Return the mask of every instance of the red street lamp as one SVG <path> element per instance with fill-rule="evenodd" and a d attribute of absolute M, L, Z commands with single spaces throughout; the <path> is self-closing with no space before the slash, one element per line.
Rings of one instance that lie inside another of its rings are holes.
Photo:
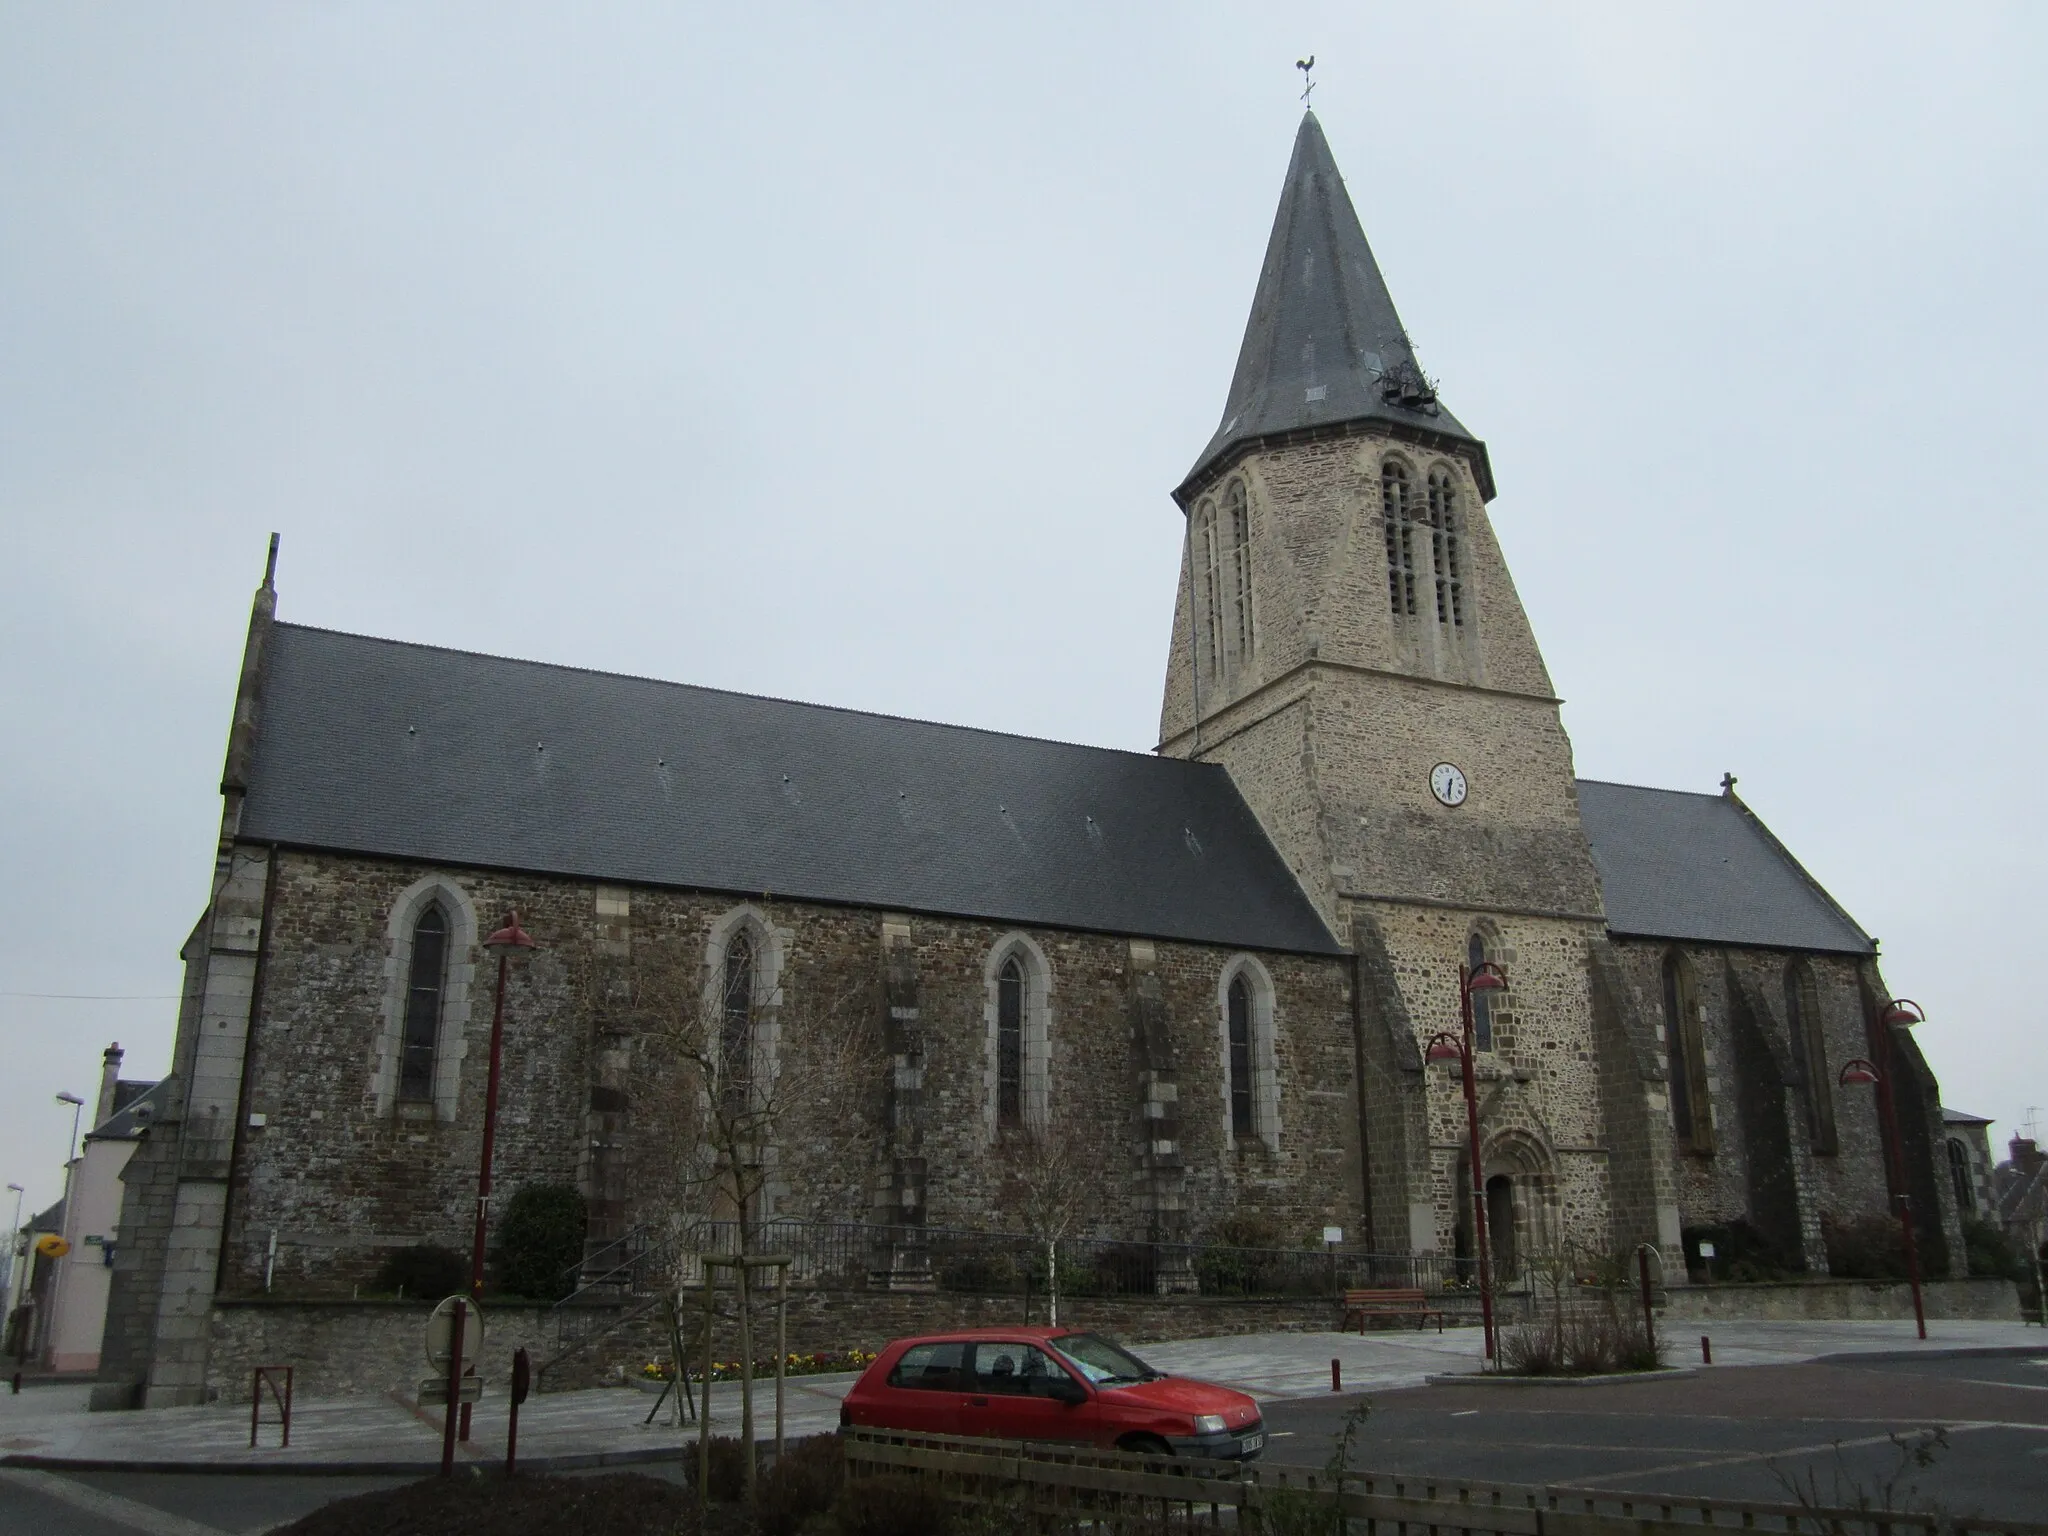
<path fill-rule="evenodd" d="M 1492 1286 L 1474 1066 L 1473 993 L 1505 989 L 1507 981 L 1499 966 L 1483 961 L 1474 969 L 1460 965 L 1461 1036 L 1438 1033 L 1429 1040 L 1424 1059 L 1430 1062 L 1459 1060 L 1468 1125 L 1470 1178 L 1473 1206 L 1485 1356 L 1490 1359 L 1497 1359 L 1497 1344 L 1493 1310 Z"/>
<path fill-rule="evenodd" d="M 1892 999 L 1879 1003 L 1870 1035 L 1881 1065 L 1864 1058 L 1851 1059 L 1842 1066 L 1837 1080 L 1841 1086 L 1876 1086 L 1889 1179 L 1895 1191 L 1918 1335 L 1924 1341 L 1926 1332 L 1916 1234 L 1907 1187 L 1903 1152 L 1891 1079 L 1891 1028 L 1896 1025 L 1911 1026 L 1925 1021 L 1924 1011 L 1909 999 Z"/>
<path fill-rule="evenodd" d="M 500 1079 L 505 997 L 509 962 L 514 952 L 536 948 L 535 941 L 519 925 L 517 911 L 511 911 L 504 925 L 484 939 L 484 945 L 498 956 L 496 995 L 491 1037 L 474 1234 L 470 1290 L 473 1299 L 482 1300 L 487 1224 L 491 1190 L 497 1101 Z"/>

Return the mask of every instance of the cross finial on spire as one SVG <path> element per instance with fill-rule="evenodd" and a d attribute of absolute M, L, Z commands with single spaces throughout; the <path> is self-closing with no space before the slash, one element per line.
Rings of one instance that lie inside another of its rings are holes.
<path fill-rule="evenodd" d="M 1724 772 L 1721 782 L 1721 790 L 1724 795 L 1732 795 L 1737 781 L 1736 776 L 1731 772 Z"/>
<path fill-rule="evenodd" d="M 1295 67 L 1303 72 L 1305 84 L 1301 97 L 1305 109 L 1311 108 L 1311 95 L 1314 88 L 1314 84 L 1311 73 L 1315 63 L 1315 57 L 1312 53 L 1305 59 L 1297 59 Z"/>

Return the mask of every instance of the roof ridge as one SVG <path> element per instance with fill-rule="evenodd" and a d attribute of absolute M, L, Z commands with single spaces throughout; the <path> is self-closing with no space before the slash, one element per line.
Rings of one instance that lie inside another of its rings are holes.
<path fill-rule="evenodd" d="M 1111 747 L 951 722 L 843 706 L 633 673 L 484 652 L 456 646 L 437 645 L 314 625 L 277 621 L 276 628 L 338 637 L 413 651 L 425 651 L 557 672 L 648 684 L 661 687 L 867 719 L 885 721 L 1149 761 L 1170 761 L 1221 772 L 1221 765 L 1167 757 L 1157 751 Z"/>
<path fill-rule="evenodd" d="M 1728 798 L 1718 792 L 1696 791 L 1670 788 L 1662 786 L 1633 784 L 1624 782 L 1575 776 L 1575 784 L 1594 784 L 1606 787 L 1625 788 L 1650 793 L 1686 796 L 1692 798 L 1716 801 Z"/>

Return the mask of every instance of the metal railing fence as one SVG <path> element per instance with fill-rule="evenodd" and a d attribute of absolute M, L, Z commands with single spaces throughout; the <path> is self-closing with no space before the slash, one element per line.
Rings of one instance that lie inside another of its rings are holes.
<path fill-rule="evenodd" d="M 1005 1512 L 1008 1525 L 1046 1532 L 1161 1533 L 1233 1528 L 1253 1532 L 1338 1531 L 1394 1536 L 1413 1531 L 1458 1533 L 1462 1536 L 1697 1536 L 1705 1530 L 1783 1533 L 1787 1536 L 2048 1536 L 2048 1524 L 1937 1511 L 1836 1508 L 1542 1486 L 1495 1484 L 1438 1477 L 1346 1471 L 1335 1476 L 1294 1469 L 1194 1461 L 1089 1448 L 864 1429 L 840 1431 L 849 1479 L 890 1476 L 923 1482 L 950 1503 Z"/>
<path fill-rule="evenodd" d="M 1374 1254 L 1344 1249 L 1289 1249 L 1083 1237 L 1060 1239 L 1056 1246 L 1060 1293 L 1069 1297 L 1337 1298 L 1349 1288 L 1419 1289 L 1441 1306 L 1478 1296 L 1472 1261 L 1454 1256 Z M 754 1227 L 753 1251 L 791 1255 L 791 1285 L 824 1289 L 925 1290 L 973 1295 L 1016 1296 L 1045 1294 L 1050 1266 L 1048 1244 L 1027 1234 L 911 1225 L 775 1220 Z M 564 1276 L 572 1291 L 564 1306 L 702 1282 L 701 1255 L 732 1256 L 740 1250 L 740 1227 L 735 1221 L 704 1221 L 664 1234 L 644 1225 L 592 1250 Z M 1510 1293 L 1530 1288 L 1526 1272 L 1496 1276 L 1496 1289 Z"/>

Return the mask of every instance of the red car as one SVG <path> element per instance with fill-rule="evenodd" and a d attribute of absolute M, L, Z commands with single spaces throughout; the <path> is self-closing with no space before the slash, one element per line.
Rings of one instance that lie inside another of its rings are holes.
<path fill-rule="evenodd" d="M 1099 1335 L 1053 1328 L 1018 1327 L 967 1331 L 897 1340 L 887 1345 L 843 1400 L 841 1425 L 1036 1441 L 1063 1441 L 1142 1452 L 1233 1459 L 1257 1457 L 1266 1439 L 1258 1406 L 1246 1393 L 1159 1372 Z"/>

